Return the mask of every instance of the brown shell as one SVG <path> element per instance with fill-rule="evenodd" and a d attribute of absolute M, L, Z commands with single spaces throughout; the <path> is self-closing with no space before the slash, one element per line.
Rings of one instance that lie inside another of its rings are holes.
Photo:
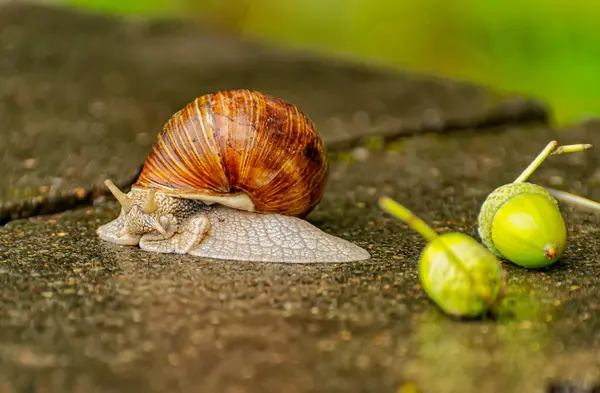
<path fill-rule="evenodd" d="M 310 119 L 293 105 L 283 100 L 256 91 L 244 90 L 229 90 L 201 96 L 173 115 L 165 125 L 145 163 L 135 187 L 153 188 L 166 193 L 177 194 L 181 197 L 203 195 L 224 196 L 244 192 L 254 201 L 256 211 L 277 213 L 302 217 L 309 213 L 321 199 L 326 180 L 327 160 L 324 146 Z"/>

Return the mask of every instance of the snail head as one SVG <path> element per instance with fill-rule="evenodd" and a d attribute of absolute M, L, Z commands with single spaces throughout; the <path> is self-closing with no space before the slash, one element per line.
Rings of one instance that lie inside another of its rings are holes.
<path fill-rule="evenodd" d="M 164 235 L 172 234 L 174 229 L 169 215 L 162 215 L 156 200 L 156 189 L 151 189 L 147 191 L 135 191 L 130 193 L 130 195 L 124 193 L 110 180 L 106 180 L 105 184 L 123 208 L 121 214 L 124 218 L 122 227 L 116 237 L 122 237 L 126 235 L 141 235 L 154 232 Z"/>

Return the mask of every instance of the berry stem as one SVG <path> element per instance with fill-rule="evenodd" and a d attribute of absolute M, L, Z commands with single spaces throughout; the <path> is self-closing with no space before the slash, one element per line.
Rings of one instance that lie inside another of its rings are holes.
<path fill-rule="evenodd" d="M 578 195 L 550 188 L 546 188 L 547 191 L 557 199 L 565 202 L 592 209 L 593 210 L 600 211 L 600 203 L 583 197 Z"/>
<path fill-rule="evenodd" d="M 574 144 L 572 145 L 566 145 L 557 147 L 550 155 L 560 155 L 558 154 L 577 152 L 588 149 L 593 147 L 593 145 L 591 144 Z"/>
<path fill-rule="evenodd" d="M 533 173 L 543 162 L 548 156 L 553 155 L 557 155 L 566 153 L 577 152 L 594 147 L 590 144 L 579 144 L 559 146 L 557 141 L 551 141 L 544 149 L 530 164 L 519 176 L 513 183 L 518 183 L 525 182 Z"/>
<path fill-rule="evenodd" d="M 379 200 L 379 206 L 392 215 L 406 223 L 409 227 L 417 232 L 429 242 L 431 242 L 439 236 L 431 227 L 405 207 L 392 199 L 388 197 L 381 197 Z"/>
<path fill-rule="evenodd" d="M 406 223 L 409 227 L 417 232 L 429 242 L 433 241 L 440 236 L 431 227 L 405 207 L 392 199 L 388 197 L 381 197 L 379 200 L 379 206 L 392 215 Z M 464 272 L 472 281 L 474 280 L 471 274 L 454 251 L 443 242 L 439 242 L 439 245 L 444 248 L 448 255 L 450 260 L 456 267 Z"/>
<path fill-rule="evenodd" d="M 558 145 L 558 141 L 551 141 L 544 149 L 530 164 L 519 176 L 513 183 L 520 183 L 526 181 L 533 173 L 543 162 L 552 152 Z"/>

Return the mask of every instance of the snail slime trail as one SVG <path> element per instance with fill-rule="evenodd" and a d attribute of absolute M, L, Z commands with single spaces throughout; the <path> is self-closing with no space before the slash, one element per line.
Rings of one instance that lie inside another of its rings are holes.
<path fill-rule="evenodd" d="M 566 226 L 557 201 L 546 189 L 540 186 L 526 181 L 548 156 L 582 151 L 591 148 L 592 144 L 583 144 L 559 146 L 557 141 L 551 141 L 514 182 L 499 187 L 490 194 L 481 206 L 478 218 L 478 232 L 485 246 L 499 258 L 503 258 L 525 268 L 539 268 L 548 266 L 556 262 L 562 255 L 566 247 L 567 234 Z"/>
<path fill-rule="evenodd" d="M 116 219 L 99 227 L 97 233 L 101 239 L 118 245 L 137 246 L 146 251 L 161 253 L 188 254 L 205 258 L 246 261 L 292 263 L 333 263 L 352 262 L 370 259 L 370 253 L 349 241 L 326 233 L 304 219 L 321 200 L 326 182 L 328 164 L 324 145 L 311 120 L 292 104 L 260 92 L 248 90 L 228 90 L 201 96 L 173 115 L 165 124 L 143 166 L 139 178 L 126 195 L 109 180 L 104 183 L 121 205 L 121 212 Z"/>

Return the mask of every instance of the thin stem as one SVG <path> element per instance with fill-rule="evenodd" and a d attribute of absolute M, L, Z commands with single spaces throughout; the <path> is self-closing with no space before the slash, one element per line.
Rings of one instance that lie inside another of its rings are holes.
<path fill-rule="evenodd" d="M 600 203 L 583 197 L 578 195 L 546 187 L 546 190 L 557 199 L 565 202 L 574 204 L 580 206 L 589 208 L 593 210 L 600 211 Z"/>
<path fill-rule="evenodd" d="M 407 224 L 411 228 L 417 232 L 429 242 L 430 242 L 439 236 L 435 231 L 422 220 L 405 207 L 397 202 L 388 197 L 381 197 L 379 200 L 379 206 L 384 210 Z"/>
<path fill-rule="evenodd" d="M 548 156 L 553 155 L 558 155 L 567 153 L 578 152 L 591 148 L 594 145 L 590 144 L 578 144 L 559 146 L 557 141 L 551 141 L 545 148 L 519 176 L 513 183 L 520 183 L 526 181 L 533 173 L 543 162 Z"/>
<path fill-rule="evenodd" d="M 544 149 L 519 176 L 513 183 L 518 183 L 526 181 L 532 174 L 542 163 L 552 152 L 558 145 L 558 141 L 551 141 Z"/>
<path fill-rule="evenodd" d="M 415 215 L 405 207 L 392 199 L 388 197 L 381 197 L 379 200 L 379 206 L 384 210 L 407 224 L 411 228 L 420 234 L 429 242 L 435 240 L 439 235 L 421 219 Z M 466 274 L 473 284 L 475 280 L 472 276 L 470 271 L 466 268 L 460 259 L 452 249 L 443 242 L 439 242 L 439 245 L 445 249 L 449 258 L 449 261 Z"/>
<path fill-rule="evenodd" d="M 550 155 L 557 155 L 566 153 L 579 152 L 593 147 L 593 145 L 591 144 L 575 144 L 571 145 L 566 145 L 557 147 Z"/>

